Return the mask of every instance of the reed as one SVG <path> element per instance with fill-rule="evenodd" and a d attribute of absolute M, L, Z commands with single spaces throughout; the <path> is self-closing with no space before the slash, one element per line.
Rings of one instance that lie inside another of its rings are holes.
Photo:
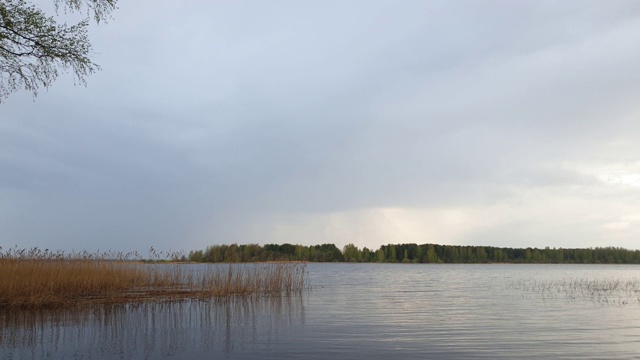
<path fill-rule="evenodd" d="M 562 299 L 570 301 L 583 301 L 601 305 L 627 305 L 632 303 L 636 303 L 640 304 L 640 278 L 562 278 L 560 279 L 537 279 L 521 280 L 517 282 L 511 283 L 509 287 L 526 292 L 536 294 L 544 299 Z"/>
<path fill-rule="evenodd" d="M 217 265 L 152 264 L 145 264 L 135 259 L 136 254 L 106 253 L 70 253 L 42 251 L 36 248 L 28 250 L 13 249 L 0 253 L 0 308 L 58 308 L 91 304 L 109 304 L 151 301 L 166 301 L 182 299 L 216 299 L 234 297 L 246 298 L 284 295 L 306 290 L 306 264 L 289 262 L 246 265 L 235 264 Z"/>

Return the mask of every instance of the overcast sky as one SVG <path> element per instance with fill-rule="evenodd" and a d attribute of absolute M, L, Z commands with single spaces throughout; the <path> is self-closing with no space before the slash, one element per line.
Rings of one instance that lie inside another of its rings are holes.
<path fill-rule="evenodd" d="M 428 243 L 522 247 L 578 247 L 619 246 L 640 250 L 640 1 L 210 1 L 138 0 L 121 2 L 110 23 L 90 28 L 95 60 L 103 69 L 88 78 L 88 87 L 74 86 L 72 76 L 64 76 L 35 99 L 27 92 L 13 93 L 0 108 L 0 246 L 101 250 L 198 249 L 220 243 L 334 243 L 340 247 L 348 243 L 374 248 L 387 243 Z"/>

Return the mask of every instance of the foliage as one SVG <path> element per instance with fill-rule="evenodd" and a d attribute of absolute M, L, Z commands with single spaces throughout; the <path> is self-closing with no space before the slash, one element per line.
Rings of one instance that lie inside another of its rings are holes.
<path fill-rule="evenodd" d="M 334 244 L 325 244 L 312 246 L 296 245 L 286 243 L 281 245 L 273 244 L 267 244 L 263 246 L 256 244 L 246 244 L 216 245 L 210 246 L 203 250 L 191 251 L 188 257 L 189 261 L 198 262 L 226 263 L 243 262 L 291 261 L 335 262 L 344 260 L 342 253 Z"/>
<path fill-rule="evenodd" d="M 90 15 L 97 22 L 107 19 L 116 6 L 116 0 L 55 0 L 56 9 L 68 12 L 79 12 L 86 8 L 86 18 L 73 25 L 58 22 L 54 17 L 48 16 L 40 9 L 24 0 L 0 0 L 0 103 L 13 92 L 23 89 L 31 92 L 36 96 L 39 88 L 47 88 L 57 79 L 61 72 L 72 71 L 75 76 L 76 83 L 86 85 L 86 77 L 101 68 L 89 58 L 91 46 L 87 33 Z"/>
<path fill-rule="evenodd" d="M 360 249 L 353 244 L 347 244 L 341 252 L 334 244 L 327 244 L 310 246 L 287 244 L 268 244 L 261 246 L 256 244 L 242 245 L 214 245 L 205 250 L 193 251 L 188 255 L 189 261 L 200 262 L 250 262 L 273 261 L 301 261 L 324 262 L 344 261 L 350 262 L 427 263 L 613 263 L 640 264 L 640 250 L 630 250 L 613 247 L 567 249 L 563 248 L 511 248 L 484 246 L 470 246 L 427 244 L 385 244 L 375 251 L 366 248 Z"/>

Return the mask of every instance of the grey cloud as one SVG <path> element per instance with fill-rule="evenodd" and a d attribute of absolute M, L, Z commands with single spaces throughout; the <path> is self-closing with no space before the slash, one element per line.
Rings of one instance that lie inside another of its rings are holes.
<path fill-rule="evenodd" d="M 14 241 L 26 244 L 52 243 L 70 247 L 96 247 L 107 242 L 117 248 L 151 244 L 203 244 L 209 241 L 242 241 L 242 228 L 256 226 L 254 233 L 275 213 L 317 214 L 383 207 L 431 208 L 457 206 L 486 206 L 510 202 L 518 190 L 575 186 L 590 190 L 599 187 L 593 176 L 566 167 L 567 163 L 637 161 L 639 128 L 634 119 L 640 74 L 635 69 L 640 57 L 636 43 L 640 30 L 637 2 L 584 3 L 580 2 L 388 2 L 306 3 L 294 2 L 220 3 L 196 2 L 185 4 L 166 1 L 159 5 L 123 3 L 111 23 L 92 28 L 97 61 L 104 69 L 90 78 L 88 89 L 60 82 L 34 102 L 25 94 L 15 94 L 0 110 L 0 197 L 10 200 L 0 204 L 0 222 Z M 521 231 L 513 236 L 531 239 L 534 227 Z M 501 231 L 503 243 L 511 237 L 508 230 Z"/>

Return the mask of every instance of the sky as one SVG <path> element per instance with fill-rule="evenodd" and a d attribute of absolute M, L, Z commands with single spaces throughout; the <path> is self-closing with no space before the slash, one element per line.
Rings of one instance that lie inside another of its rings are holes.
<path fill-rule="evenodd" d="M 91 25 L 92 57 L 103 69 L 87 78 L 87 87 L 75 86 L 72 75 L 64 75 L 35 98 L 25 91 L 14 93 L 0 105 L 0 246 L 73 250 L 203 249 L 208 245 L 238 243 L 351 244 L 375 249 L 387 243 L 427 243 L 513 247 L 640 247 L 640 1 L 377 1 L 204 1 L 137 0 L 120 2 L 110 22 Z"/>

